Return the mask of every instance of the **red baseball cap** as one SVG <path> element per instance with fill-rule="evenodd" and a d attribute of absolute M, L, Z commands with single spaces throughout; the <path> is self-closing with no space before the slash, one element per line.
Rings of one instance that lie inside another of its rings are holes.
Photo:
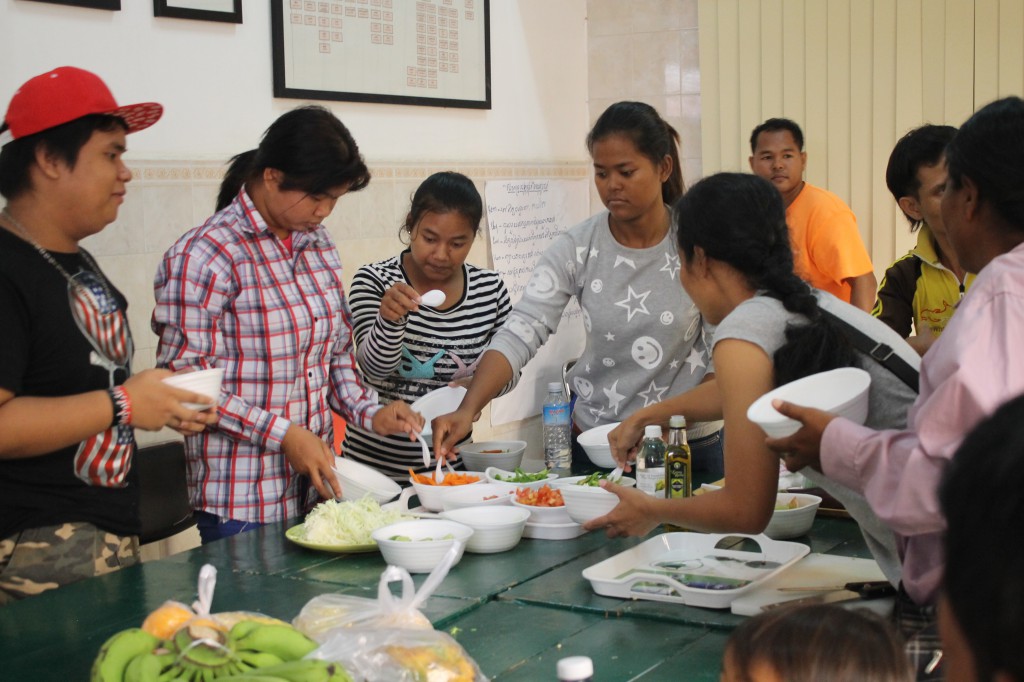
<path fill-rule="evenodd" d="M 88 71 L 74 67 L 64 66 L 32 78 L 20 87 L 13 96 L 4 119 L 8 127 L 0 136 L 0 147 L 8 142 L 52 128 L 91 114 L 107 114 L 122 118 L 126 122 L 128 134 L 148 128 L 162 116 L 163 106 L 153 102 L 119 106 L 105 83 L 96 75 Z"/>

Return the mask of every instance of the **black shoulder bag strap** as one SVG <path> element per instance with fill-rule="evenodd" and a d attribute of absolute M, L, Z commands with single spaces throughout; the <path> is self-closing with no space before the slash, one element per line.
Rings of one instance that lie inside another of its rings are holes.
<path fill-rule="evenodd" d="M 828 316 L 840 329 L 849 342 L 858 350 L 868 355 L 895 375 L 916 393 L 919 392 L 919 372 L 900 357 L 890 346 L 876 341 L 855 327 L 836 315 L 822 308 L 821 311 Z"/>

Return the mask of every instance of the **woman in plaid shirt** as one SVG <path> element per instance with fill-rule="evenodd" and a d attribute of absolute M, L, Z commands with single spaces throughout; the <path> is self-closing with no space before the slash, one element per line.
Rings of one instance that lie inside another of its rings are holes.
<path fill-rule="evenodd" d="M 224 187 L 233 200 L 204 224 L 187 232 L 166 252 L 155 279 L 156 304 L 152 325 L 159 338 L 157 364 L 175 369 L 223 367 L 225 371 L 217 424 L 186 442 L 191 503 L 199 516 L 199 529 L 204 543 L 262 524 L 303 515 L 320 497 L 332 498 L 341 491 L 332 469 L 332 409 L 354 424 L 377 433 L 415 433 L 424 420 L 400 400 L 381 407 L 376 392 L 364 384 L 356 371 L 350 312 L 343 291 L 338 250 L 322 224 L 343 194 L 365 188 L 371 176 L 348 129 L 323 107 L 302 107 L 284 114 L 266 131 L 258 149 L 235 157 L 224 185 L 243 180 L 241 188 Z"/>

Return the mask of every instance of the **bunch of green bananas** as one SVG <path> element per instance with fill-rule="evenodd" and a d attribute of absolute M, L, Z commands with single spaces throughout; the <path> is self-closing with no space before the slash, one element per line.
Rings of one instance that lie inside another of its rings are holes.
<path fill-rule="evenodd" d="M 265 682 L 278 681 L 301 682 L 352 682 L 342 665 L 319 660 L 301 660 L 317 647 L 315 642 L 287 624 L 269 624 L 247 619 L 234 625 L 229 632 L 198 622 L 182 627 L 170 640 L 161 640 L 138 628 L 127 629 L 112 636 L 102 647 L 93 665 L 90 682 L 159 682 L 170 681 L 193 682 Z"/>

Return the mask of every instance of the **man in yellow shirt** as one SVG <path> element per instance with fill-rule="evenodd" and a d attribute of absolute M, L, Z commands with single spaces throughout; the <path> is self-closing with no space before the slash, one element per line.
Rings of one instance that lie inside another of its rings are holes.
<path fill-rule="evenodd" d="M 944 125 L 924 125 L 909 132 L 898 141 L 891 154 L 886 171 L 886 183 L 918 238 L 914 249 L 891 264 L 883 277 L 872 313 L 902 336 L 922 355 L 942 332 L 974 277 L 961 266 L 949 241 L 940 210 L 941 199 L 946 186 L 947 174 L 944 151 L 956 132 L 956 128 Z"/>
<path fill-rule="evenodd" d="M 802 131 L 794 121 L 782 118 L 771 118 L 755 128 L 750 139 L 752 152 L 749 162 L 753 172 L 773 183 L 783 197 L 793 249 L 795 269 L 808 283 L 866 311 L 870 311 L 875 301 L 877 283 L 871 262 L 858 230 L 855 216 L 848 206 L 835 194 L 807 183 L 802 179 L 807 159 Z"/>

